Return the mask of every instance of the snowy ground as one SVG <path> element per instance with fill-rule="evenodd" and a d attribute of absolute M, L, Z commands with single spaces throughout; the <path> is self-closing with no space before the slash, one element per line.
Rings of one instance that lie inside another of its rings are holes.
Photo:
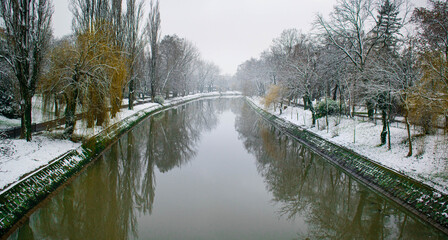
<path fill-rule="evenodd" d="M 81 143 L 75 143 L 68 140 L 62 140 L 54 138 L 56 131 L 50 132 L 45 132 L 34 134 L 31 142 L 19 139 L 0 139 L 0 190 L 11 183 L 16 181 L 28 173 L 47 164 L 52 160 L 68 151 L 80 147 Z M 140 111 L 161 108 L 162 106 L 156 103 L 148 103 L 135 106 L 133 110 L 123 109 L 119 112 L 115 118 L 110 120 L 110 125 L 115 123 Z M 91 137 L 105 129 L 102 127 L 96 127 L 92 129 L 85 129 L 85 123 L 78 121 L 74 133 L 81 137 L 86 138 Z M 180 97 L 164 101 L 166 105 L 199 97 L 216 96 L 218 92 L 204 93 L 191 95 L 184 97 Z M 43 115 L 38 116 L 38 112 L 42 111 L 35 111 L 37 117 L 35 119 L 43 121 L 46 119 Z M 226 92 L 226 94 L 240 94 L 237 92 Z M 0 117 L 0 122 L 3 120 Z M 19 120 L 18 125 L 21 125 Z"/>
<path fill-rule="evenodd" d="M 387 146 L 379 146 L 380 142 L 380 134 L 382 127 L 380 122 L 376 125 L 372 122 L 364 122 L 347 118 L 329 117 L 329 129 L 326 128 L 325 118 L 321 118 L 316 126 L 312 127 L 311 112 L 300 107 L 287 107 L 280 116 L 279 109 L 275 112 L 272 106 L 266 110 L 279 117 L 291 122 L 319 135 L 324 138 L 334 143 L 344 146 L 357 152 L 381 164 L 425 183 L 447 194 L 448 194 L 448 136 L 443 134 L 442 132 L 434 135 L 417 137 L 413 140 L 413 157 L 406 157 L 408 152 L 407 137 L 407 132 L 403 125 L 391 124 L 391 150 L 388 150 Z M 264 109 L 261 98 L 251 98 L 252 102 Z M 412 136 L 420 135 L 420 130 L 417 128 L 411 131 Z M 356 137 L 354 140 L 354 132 Z"/>
<path fill-rule="evenodd" d="M 53 159 L 63 154 L 69 150 L 79 147 L 82 144 L 66 140 L 58 140 L 42 135 L 35 135 L 30 143 L 22 139 L 8 139 L 0 140 L 0 189 L 1 189 L 8 184 L 16 181 L 23 175 L 32 171 L 48 163 Z"/>

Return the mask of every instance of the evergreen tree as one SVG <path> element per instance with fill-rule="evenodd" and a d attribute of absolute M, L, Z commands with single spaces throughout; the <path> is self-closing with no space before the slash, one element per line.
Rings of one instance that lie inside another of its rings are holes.
<path fill-rule="evenodd" d="M 387 0 L 383 0 L 382 4 L 378 12 L 376 29 L 374 31 L 378 38 L 378 45 L 381 49 L 385 49 L 388 51 L 392 51 L 396 50 L 397 41 L 398 41 L 397 35 L 399 35 L 399 32 L 403 25 L 402 20 L 399 16 L 399 5 L 393 1 Z"/>
<path fill-rule="evenodd" d="M 378 11 L 377 24 L 374 30 L 375 38 L 378 39 L 378 63 L 383 63 L 387 64 L 391 61 L 383 61 L 389 59 L 397 59 L 398 57 L 397 45 L 399 33 L 403 25 L 402 20 L 399 16 L 400 8 L 400 4 L 395 1 L 383 0 L 383 1 Z M 378 87 L 381 89 L 386 89 L 375 96 L 378 108 L 381 110 L 383 128 L 380 136 L 382 145 L 386 144 L 386 138 L 388 135 L 390 139 L 389 123 L 391 119 L 391 108 L 393 103 L 391 97 L 391 80 L 389 76 L 380 80 L 379 84 L 384 86 Z M 368 114 L 373 117 L 373 111 Z M 369 110 L 374 111 L 371 107 Z M 389 149 L 390 147 L 390 140 L 389 141 Z"/>

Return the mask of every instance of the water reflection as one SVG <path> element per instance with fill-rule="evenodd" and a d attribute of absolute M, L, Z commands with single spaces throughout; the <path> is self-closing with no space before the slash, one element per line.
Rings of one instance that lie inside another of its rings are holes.
<path fill-rule="evenodd" d="M 274 202 L 278 205 L 278 214 L 292 221 L 296 218 L 303 218 L 307 224 L 308 232 L 299 234 L 302 239 L 440 239 L 447 239 L 444 235 L 424 224 L 402 211 L 395 205 L 369 190 L 307 149 L 293 140 L 284 135 L 252 113 L 246 104 L 236 120 L 236 127 L 245 146 L 257 158 L 257 168 L 260 174 L 264 177 L 267 189 L 272 193 Z"/>
<path fill-rule="evenodd" d="M 290 239 L 295 236 L 300 239 L 446 239 L 442 235 L 404 212 L 378 195 L 370 191 L 296 142 L 277 131 L 262 120 L 241 99 L 215 99 L 194 102 L 159 114 L 146 120 L 120 139 L 86 171 L 45 206 L 33 214 L 28 222 L 13 235 L 11 239 L 129 239 L 139 238 L 176 239 Z"/>
<path fill-rule="evenodd" d="M 156 181 L 155 176 L 155 167 L 161 172 L 166 172 L 175 167 L 179 167 L 188 162 L 196 153 L 196 145 L 202 133 L 213 129 L 218 123 L 218 114 L 228 107 L 231 102 L 236 100 L 217 99 L 213 100 L 198 101 L 166 111 L 146 120 L 120 139 L 85 172 L 59 194 L 51 199 L 50 203 L 33 214 L 27 223 L 11 236 L 12 239 L 68 239 L 113 239 L 138 238 L 137 229 L 137 216 L 144 214 L 151 214 L 154 202 Z"/>

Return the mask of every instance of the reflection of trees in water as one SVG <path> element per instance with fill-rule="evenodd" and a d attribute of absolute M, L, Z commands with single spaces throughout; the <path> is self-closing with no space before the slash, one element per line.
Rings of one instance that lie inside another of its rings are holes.
<path fill-rule="evenodd" d="M 119 155 L 120 149 L 120 144 L 115 144 L 110 149 L 107 160 L 103 157 L 97 160 L 94 167 L 89 168 L 89 174 L 84 173 L 75 181 L 64 189 L 63 194 L 60 194 L 53 198 L 49 204 L 32 215 L 29 222 L 29 226 L 32 230 L 28 234 L 34 233 L 35 239 L 67 239 L 67 235 L 71 239 L 126 239 L 131 232 L 135 232 L 135 216 L 133 212 L 129 212 L 126 208 L 132 204 L 132 198 L 128 192 L 122 189 L 126 183 L 125 180 L 127 174 L 120 174 L 121 160 Z M 23 236 L 24 239 L 28 239 L 28 236 Z"/>
<path fill-rule="evenodd" d="M 279 214 L 292 220 L 296 218 L 303 218 L 307 224 L 307 233 L 301 238 L 322 239 L 425 239 L 431 236 L 435 239 L 443 239 L 443 236 L 401 211 L 394 205 L 362 186 L 346 175 L 295 141 L 290 139 L 271 126 L 267 124 L 245 104 L 237 115 L 236 128 L 248 151 L 256 156 L 258 172 L 264 177 L 267 189 L 272 193 L 274 202 L 279 205 Z"/>
<path fill-rule="evenodd" d="M 126 239 L 130 237 L 137 237 L 137 215 L 142 214 L 151 214 L 155 195 L 155 166 L 162 172 L 166 172 L 175 167 L 179 167 L 189 161 L 196 153 L 196 146 L 203 131 L 210 131 L 218 125 L 218 118 L 217 114 L 228 108 L 230 104 L 235 104 L 234 100 L 205 100 L 191 103 L 160 113 L 137 126 L 130 132 L 121 138 L 85 172 L 59 194 L 51 199 L 50 203 L 33 214 L 28 222 L 13 236 L 22 239 L 42 239 Z"/>

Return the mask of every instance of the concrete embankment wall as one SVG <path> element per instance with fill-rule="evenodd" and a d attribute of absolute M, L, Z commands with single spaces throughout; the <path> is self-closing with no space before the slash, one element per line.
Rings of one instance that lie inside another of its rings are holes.
<path fill-rule="evenodd" d="M 116 141 L 125 133 L 148 116 L 176 106 L 196 100 L 224 96 L 238 95 L 233 93 L 227 94 L 226 93 L 220 94 L 216 93 L 199 96 L 188 97 L 178 100 L 171 101 L 163 106 L 154 106 L 140 111 L 111 126 L 88 140 L 79 148 L 68 152 L 59 157 L 48 164 L 34 171 L 18 181 L 4 189 L 0 194 L 0 235 L 2 239 L 7 237 L 17 227 L 21 225 L 21 221 L 25 221 L 28 216 L 46 199 L 53 193 L 62 188 L 64 184 L 75 177 L 94 160 L 109 146 Z"/>
<path fill-rule="evenodd" d="M 448 234 L 448 196 L 422 183 L 384 166 L 356 153 L 351 150 L 339 145 L 330 142 L 315 134 L 300 127 L 275 116 L 265 111 L 249 100 L 247 100 L 250 106 L 266 120 L 271 123 L 277 128 L 313 150 L 314 152 L 328 160 L 330 163 L 339 167 L 344 171 L 377 192 L 384 195 L 447 234 Z"/>

